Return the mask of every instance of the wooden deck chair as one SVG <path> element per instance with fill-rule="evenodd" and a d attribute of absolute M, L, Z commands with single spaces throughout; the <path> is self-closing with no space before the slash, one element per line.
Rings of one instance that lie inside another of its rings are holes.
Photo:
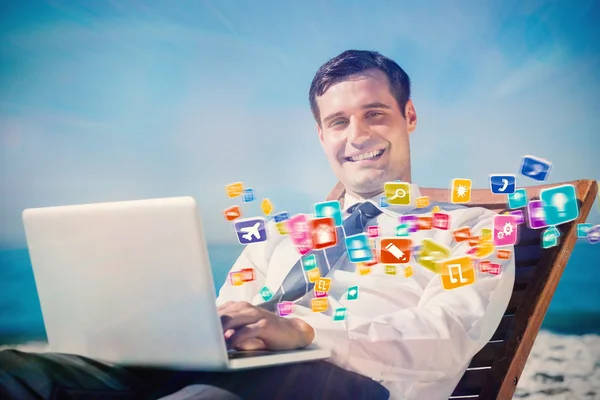
<path fill-rule="evenodd" d="M 577 224 L 585 222 L 598 191 L 598 184 L 592 180 L 579 180 L 560 184 L 572 184 L 576 189 L 580 210 L 578 220 L 557 227 L 561 233 L 558 246 L 547 249 L 541 248 L 541 234 L 545 229 L 531 230 L 526 223 L 519 225 L 519 241 L 515 247 L 516 276 L 512 296 L 504 316 L 491 340 L 474 356 L 468 368 L 449 399 L 511 399 L 558 283 L 577 239 Z M 478 189 L 472 191 L 470 207 L 482 207 L 499 212 L 507 210 L 506 197 L 494 194 L 488 189 Z M 420 188 L 422 195 L 427 196 L 433 201 L 449 202 L 451 190 Z M 559 184 L 525 187 L 529 200 L 538 199 L 540 189 L 561 185 Z M 338 183 L 329 195 L 327 200 L 343 200 L 345 190 L 342 184 Z M 527 215 L 524 208 L 525 216 L 527 222 Z"/>

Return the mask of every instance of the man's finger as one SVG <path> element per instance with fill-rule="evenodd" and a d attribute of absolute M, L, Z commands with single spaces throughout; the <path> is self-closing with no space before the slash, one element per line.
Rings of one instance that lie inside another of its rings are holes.
<path fill-rule="evenodd" d="M 265 324 L 263 320 L 258 322 L 249 324 L 241 328 L 236 330 L 234 334 L 230 337 L 229 342 L 232 347 L 237 348 L 243 343 L 252 339 L 258 338 L 258 336 L 262 334 Z"/>
<path fill-rule="evenodd" d="M 264 317 L 261 312 L 255 309 L 245 309 L 238 312 L 233 312 L 226 315 L 221 316 L 221 318 L 223 329 L 223 333 L 229 329 L 236 329 L 246 325 L 255 323 Z"/>
<path fill-rule="evenodd" d="M 252 338 L 238 344 L 236 348 L 238 350 L 265 350 L 268 348 L 267 347 L 264 342 L 260 339 L 256 338 Z"/>
<path fill-rule="evenodd" d="M 226 301 L 228 302 L 224 303 L 217 308 L 219 312 L 222 310 L 224 310 L 230 308 L 236 302 L 232 301 Z"/>

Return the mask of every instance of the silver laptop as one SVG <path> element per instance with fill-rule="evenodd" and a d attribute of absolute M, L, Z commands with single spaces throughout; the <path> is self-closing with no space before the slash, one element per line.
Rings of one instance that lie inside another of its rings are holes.
<path fill-rule="evenodd" d="M 299 350 L 280 352 L 233 352 L 227 350 L 216 306 L 216 297 L 205 237 L 195 200 L 189 196 L 157 199 L 28 209 L 23 212 L 23 220 L 34 274 L 51 351 L 77 354 L 123 365 L 141 365 L 213 371 L 250 368 L 328 358 L 331 351 L 312 347 Z"/>

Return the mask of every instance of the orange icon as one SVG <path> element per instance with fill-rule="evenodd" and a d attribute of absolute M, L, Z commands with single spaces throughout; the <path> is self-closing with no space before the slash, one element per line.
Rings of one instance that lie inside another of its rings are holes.
<path fill-rule="evenodd" d="M 412 240 L 403 238 L 388 238 L 380 240 L 380 262 L 384 264 L 398 264 L 407 263 L 410 261 Z"/>
<path fill-rule="evenodd" d="M 472 236 L 467 239 L 469 246 L 474 247 L 478 246 L 480 243 L 481 242 L 479 237 L 475 236 Z"/>
<path fill-rule="evenodd" d="M 307 272 L 308 278 L 310 283 L 316 282 L 320 277 L 320 272 L 319 268 L 314 268 L 308 271 Z"/>
<path fill-rule="evenodd" d="M 476 246 L 476 251 L 475 256 L 479 258 L 483 258 L 486 257 L 491 254 L 494 250 L 494 246 L 492 242 L 490 241 L 483 241 L 483 240 L 477 245 Z"/>
<path fill-rule="evenodd" d="M 441 278 L 444 289 L 449 290 L 454 289 L 472 284 L 475 282 L 475 271 L 473 267 L 472 258 L 465 256 L 441 262 L 440 268 L 442 272 Z"/>
<path fill-rule="evenodd" d="M 498 259 L 507 260 L 510 258 L 511 252 L 510 250 L 500 249 L 499 249 L 497 253 L 497 257 Z"/>
<path fill-rule="evenodd" d="M 242 275 L 241 271 L 233 271 L 231 272 L 230 273 L 230 281 L 233 287 L 234 286 L 240 286 L 243 284 Z"/>
<path fill-rule="evenodd" d="M 466 203 L 470 201 L 471 197 L 471 187 L 472 183 L 470 179 L 457 179 L 452 180 L 452 190 L 451 203 Z"/>
<path fill-rule="evenodd" d="M 335 222 L 334 218 L 328 217 L 321 218 L 316 218 L 309 221 L 312 237 L 313 249 L 318 250 L 337 245 L 337 232 L 335 226 Z"/>
<path fill-rule="evenodd" d="M 463 227 L 455 230 L 453 233 L 456 242 L 461 242 L 467 240 L 472 237 L 471 236 L 471 232 L 469 227 Z"/>
<path fill-rule="evenodd" d="M 417 225 L 419 230 L 429 230 L 432 228 L 433 222 L 433 218 L 430 216 L 419 216 L 417 220 Z"/>
<path fill-rule="evenodd" d="M 273 206 L 271 202 L 267 199 L 266 198 L 262 200 L 261 205 L 262 210 L 265 215 L 268 216 L 273 210 Z"/>
<path fill-rule="evenodd" d="M 243 282 L 250 282 L 255 280 L 255 273 L 253 268 L 244 268 L 239 271 Z"/>
<path fill-rule="evenodd" d="M 423 208 L 428 206 L 429 204 L 429 198 L 426 196 L 421 196 L 423 197 L 418 197 L 416 200 L 416 204 L 417 208 Z"/>
<path fill-rule="evenodd" d="M 483 261 L 479 261 L 479 270 L 482 272 L 488 272 L 490 268 L 490 261 L 488 260 L 481 260 Z"/>
<path fill-rule="evenodd" d="M 225 210 L 224 213 L 225 218 L 229 221 L 233 221 L 241 216 L 241 211 L 239 207 L 240 206 L 234 206 Z"/>
<path fill-rule="evenodd" d="M 322 297 L 318 298 L 313 298 L 311 302 L 312 310 L 314 312 L 323 312 L 327 310 L 328 306 L 328 301 L 327 297 Z"/>
<path fill-rule="evenodd" d="M 241 182 L 235 182 L 237 183 L 233 183 L 226 186 L 227 194 L 230 198 L 234 198 L 240 196 L 243 192 L 243 183 Z"/>
<path fill-rule="evenodd" d="M 413 275 L 413 271 L 411 266 L 407 266 L 405 269 L 405 274 L 406 278 L 408 278 L 412 276 Z"/>
<path fill-rule="evenodd" d="M 318 279 L 315 285 L 315 289 L 314 290 L 322 292 L 328 292 L 330 288 L 331 284 L 331 279 L 329 278 L 321 278 L 319 279 Z"/>

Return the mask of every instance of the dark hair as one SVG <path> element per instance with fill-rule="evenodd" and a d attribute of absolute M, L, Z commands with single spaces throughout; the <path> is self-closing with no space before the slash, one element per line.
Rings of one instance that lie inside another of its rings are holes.
<path fill-rule="evenodd" d="M 374 51 L 356 50 L 347 50 L 328 61 L 319 68 L 314 77 L 310 87 L 309 96 L 311 110 L 316 121 L 320 124 L 320 115 L 316 99 L 316 97 L 324 94 L 327 89 L 332 85 L 343 80 L 349 76 L 362 72 L 369 69 L 378 69 L 385 73 L 388 79 L 390 87 L 390 91 L 396 100 L 402 114 L 404 116 L 406 104 L 410 98 L 410 79 L 404 70 L 394 61 Z"/>

